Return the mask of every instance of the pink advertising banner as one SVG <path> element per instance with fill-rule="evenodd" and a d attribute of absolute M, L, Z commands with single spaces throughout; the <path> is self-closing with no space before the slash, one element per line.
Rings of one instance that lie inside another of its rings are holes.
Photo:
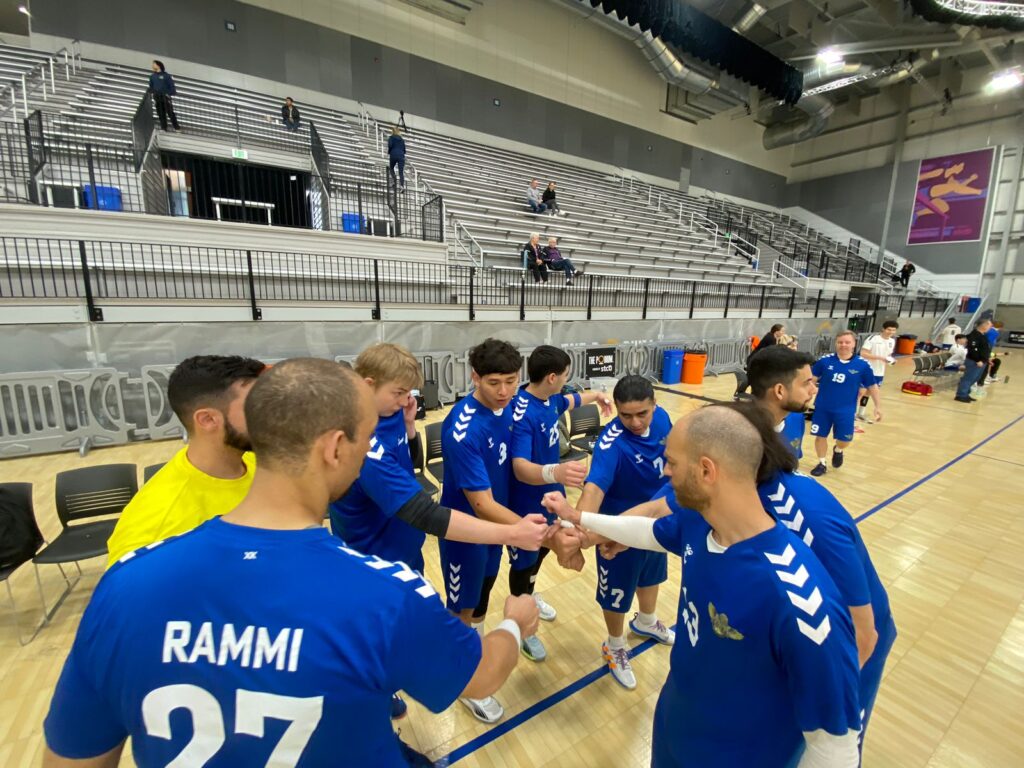
<path fill-rule="evenodd" d="M 990 191 L 995 148 L 980 150 L 922 160 L 919 167 L 918 178 L 907 243 L 911 245 L 976 241 L 981 239 L 985 228 L 985 214 Z"/>

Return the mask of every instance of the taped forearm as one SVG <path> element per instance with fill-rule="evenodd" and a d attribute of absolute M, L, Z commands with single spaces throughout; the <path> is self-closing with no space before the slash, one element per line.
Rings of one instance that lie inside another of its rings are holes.
<path fill-rule="evenodd" d="M 581 516 L 580 524 L 586 529 L 604 537 L 632 548 L 658 552 L 663 552 L 667 551 L 657 540 L 653 532 L 655 519 L 644 517 L 603 515 L 595 513 L 583 512 Z"/>

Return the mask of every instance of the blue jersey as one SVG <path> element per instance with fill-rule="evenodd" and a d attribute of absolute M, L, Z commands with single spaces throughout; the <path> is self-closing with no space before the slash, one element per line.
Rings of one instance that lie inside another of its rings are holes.
<path fill-rule="evenodd" d="M 366 554 L 376 555 L 386 560 L 403 562 L 418 570 L 424 568 L 421 550 L 425 537 L 424 533 L 395 517 L 399 509 L 422 490 L 414 474 L 403 411 L 399 410 L 391 417 L 380 418 L 358 478 L 347 493 L 330 507 L 331 529 L 353 548 Z"/>
<path fill-rule="evenodd" d="M 665 441 L 672 427 L 671 419 L 663 408 L 656 406 L 649 430 L 641 437 L 624 428 L 617 417 L 607 424 L 595 445 L 587 481 L 599 487 L 605 494 L 600 510 L 602 514 L 617 514 L 649 500 L 661 488 L 663 481 Z"/>
<path fill-rule="evenodd" d="M 819 391 L 815 403 L 816 410 L 832 412 L 855 411 L 858 403 L 858 394 L 861 387 L 868 388 L 876 383 L 874 375 L 868 362 L 858 355 L 854 355 L 850 360 L 844 362 L 834 354 L 828 354 L 816 361 L 812 368 L 813 375 L 818 378 Z"/>
<path fill-rule="evenodd" d="M 490 488 L 494 501 L 508 507 L 511 473 L 510 448 L 513 411 L 509 406 L 496 412 L 490 410 L 470 394 L 452 408 L 442 425 L 443 481 L 441 505 L 470 514 L 475 514 L 465 495 L 465 491 L 482 491 Z"/>
<path fill-rule="evenodd" d="M 88 606 L 54 694 L 44 727 L 47 742 L 58 755 L 80 759 L 105 753 L 130 736 L 133 757 L 139 766 L 166 766 L 178 756 L 183 764 L 212 767 L 279 765 L 319 766 L 340 764 L 406 767 L 390 724 L 392 692 L 401 689 L 437 713 L 449 706 L 469 681 L 482 655 L 478 635 L 447 612 L 430 585 L 404 566 L 359 554 L 321 527 L 298 530 L 271 530 L 241 526 L 215 519 L 186 534 L 124 557 L 103 576 Z"/>
<path fill-rule="evenodd" d="M 684 584 L 680 599 L 679 634 L 671 652 L 670 672 L 657 704 L 651 766 L 685 766 L 725 768 L 756 766 L 796 766 L 803 749 L 803 733 L 821 729 L 838 736 L 860 728 L 858 693 L 858 661 L 852 622 L 833 582 L 808 547 L 780 524 L 723 550 L 711 536 L 711 528 L 699 514 L 676 505 L 669 486 L 667 493 L 675 514 L 656 520 L 653 531 L 660 544 L 683 559 Z"/>
<path fill-rule="evenodd" d="M 539 465 L 558 464 L 560 459 L 559 432 L 558 427 L 559 417 L 569 408 L 566 395 L 557 394 L 544 401 L 531 394 L 524 387 L 513 402 L 513 420 L 510 452 L 512 459 L 520 458 Z M 513 473 L 511 480 L 510 500 L 511 508 L 522 516 L 531 513 L 545 513 L 541 501 L 545 493 L 552 491 L 565 492 L 564 486 L 559 484 L 541 485 L 532 485 L 518 481 Z"/>
<path fill-rule="evenodd" d="M 879 638 L 878 645 L 882 646 L 894 628 L 888 596 L 874 567 L 856 524 L 841 503 L 822 485 L 813 478 L 797 473 L 779 473 L 757 488 L 765 509 L 809 546 L 834 581 L 846 606 L 871 605 Z"/>
<path fill-rule="evenodd" d="M 782 423 L 782 428 L 780 434 L 782 439 L 798 459 L 801 459 L 803 455 L 802 448 L 802 441 L 804 437 L 806 425 L 806 418 L 804 413 L 790 413 Z"/>

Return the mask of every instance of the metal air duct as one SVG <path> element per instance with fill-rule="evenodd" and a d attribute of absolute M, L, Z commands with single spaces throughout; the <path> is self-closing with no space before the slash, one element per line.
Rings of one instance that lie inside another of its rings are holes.
<path fill-rule="evenodd" d="M 829 99 L 819 95 L 803 96 L 795 106 L 806 113 L 804 117 L 770 126 L 764 132 L 762 142 L 765 149 L 770 150 L 802 142 L 821 134 L 825 130 L 829 118 L 834 110 L 834 105 Z"/>

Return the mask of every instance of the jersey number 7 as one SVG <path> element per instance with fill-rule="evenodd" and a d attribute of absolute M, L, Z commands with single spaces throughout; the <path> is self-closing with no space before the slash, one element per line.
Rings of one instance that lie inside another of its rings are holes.
<path fill-rule="evenodd" d="M 175 709 L 188 709 L 194 725 L 193 737 L 169 764 L 166 768 L 200 768 L 215 756 L 225 742 L 225 726 L 222 709 L 216 698 L 203 688 L 189 684 L 166 685 L 147 694 L 142 703 L 142 716 L 148 735 L 168 740 L 172 738 L 170 716 Z M 264 721 L 268 718 L 291 721 L 267 761 L 267 766 L 295 766 L 321 719 L 323 706 L 323 697 L 300 698 L 238 689 L 236 693 L 236 713 L 235 733 L 260 738 L 264 737 Z"/>

